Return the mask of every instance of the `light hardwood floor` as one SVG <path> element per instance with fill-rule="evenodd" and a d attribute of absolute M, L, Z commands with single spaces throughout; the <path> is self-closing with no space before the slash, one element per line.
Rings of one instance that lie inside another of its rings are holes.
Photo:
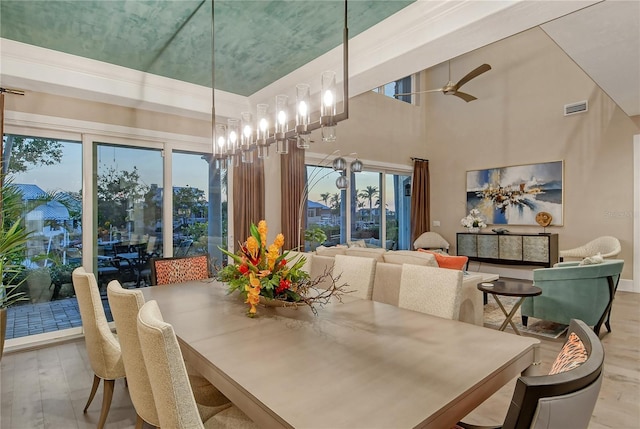
<path fill-rule="evenodd" d="M 86 415 L 82 411 L 89 393 L 93 376 L 88 361 L 83 341 L 74 341 L 36 350 L 7 354 L 2 358 L 0 381 L 1 400 L 0 417 L 0 429 L 25 429 L 48 428 L 54 429 L 95 428 L 99 417 L 102 394 L 100 389 Z M 640 294 L 617 292 L 612 315 L 612 334 L 600 334 L 606 350 L 605 377 L 589 429 L 640 429 Z M 489 424 L 500 424 L 506 412 L 515 382 L 515 379 L 463 420 L 470 423 Z M 118 380 L 116 384 L 113 401 L 107 422 L 106 428 L 135 428 L 135 413 L 123 380 Z M 541 351 L 542 364 L 540 368 L 542 372 L 549 370 L 552 362 L 562 345 L 561 341 L 542 340 Z"/>

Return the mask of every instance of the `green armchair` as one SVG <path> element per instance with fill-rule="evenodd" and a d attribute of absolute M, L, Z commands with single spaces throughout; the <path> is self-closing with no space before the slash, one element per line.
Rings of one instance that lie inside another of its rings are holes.
<path fill-rule="evenodd" d="M 610 333 L 610 319 L 611 307 L 624 261 L 617 259 L 610 259 L 598 264 L 581 266 L 578 262 L 569 262 L 559 263 L 550 268 L 537 269 L 533 270 L 533 277 L 534 285 L 542 288 L 542 295 L 534 297 L 526 298 L 521 307 L 522 322 L 525 327 L 530 316 L 540 319 L 569 325 L 571 319 L 581 319 L 588 325 L 594 327 L 594 332 L 598 334 L 603 322 Z"/>

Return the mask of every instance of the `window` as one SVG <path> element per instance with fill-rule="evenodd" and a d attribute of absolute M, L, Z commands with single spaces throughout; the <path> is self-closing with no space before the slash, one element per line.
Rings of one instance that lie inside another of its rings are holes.
<path fill-rule="evenodd" d="M 409 94 L 412 92 L 413 84 L 413 75 L 394 81 L 386 84 L 380 87 L 374 89 L 373 91 L 384 95 L 393 98 L 403 101 L 412 105 L 413 101 L 413 95 Z M 407 94 L 398 96 L 395 94 Z"/>
<path fill-rule="evenodd" d="M 319 228 L 323 230 L 326 236 L 326 241 L 322 243 L 306 243 L 309 249 L 321 244 L 328 246 L 346 242 L 346 232 L 344 219 L 345 215 L 345 206 L 343 203 L 345 191 L 337 189 L 335 183 L 340 174 L 329 167 L 324 167 L 311 165 L 307 165 L 307 173 L 308 189 L 306 203 L 307 216 L 305 230 Z"/>

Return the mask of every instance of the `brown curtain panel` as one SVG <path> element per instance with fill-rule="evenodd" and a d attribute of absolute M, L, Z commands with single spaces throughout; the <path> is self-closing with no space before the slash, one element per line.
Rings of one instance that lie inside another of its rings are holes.
<path fill-rule="evenodd" d="M 284 250 L 295 249 L 304 244 L 303 234 L 300 228 L 305 225 L 306 210 L 302 209 L 302 218 L 300 218 L 300 211 L 306 181 L 305 151 L 290 143 L 289 148 L 289 153 L 281 157 L 281 217 L 282 221 L 281 230 L 285 237 Z"/>
<path fill-rule="evenodd" d="M 233 202 L 234 216 L 234 234 L 235 242 L 233 245 L 234 252 L 238 250 L 238 242 L 244 242 L 249 235 L 249 230 L 251 223 L 256 224 L 265 217 L 265 194 L 264 165 L 262 160 L 258 159 L 250 164 L 241 162 L 239 167 L 235 167 L 233 176 L 234 180 Z"/>
<path fill-rule="evenodd" d="M 412 181 L 411 206 L 411 247 L 416 239 L 423 233 L 429 231 L 430 219 L 430 200 L 429 177 L 429 161 L 425 160 L 415 159 Z"/>

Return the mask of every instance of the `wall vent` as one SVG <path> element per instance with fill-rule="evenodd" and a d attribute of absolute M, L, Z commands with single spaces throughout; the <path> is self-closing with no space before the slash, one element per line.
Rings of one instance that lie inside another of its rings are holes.
<path fill-rule="evenodd" d="M 566 116 L 575 114 L 585 112 L 588 110 L 588 101 L 583 101 L 564 105 L 564 115 Z"/>

